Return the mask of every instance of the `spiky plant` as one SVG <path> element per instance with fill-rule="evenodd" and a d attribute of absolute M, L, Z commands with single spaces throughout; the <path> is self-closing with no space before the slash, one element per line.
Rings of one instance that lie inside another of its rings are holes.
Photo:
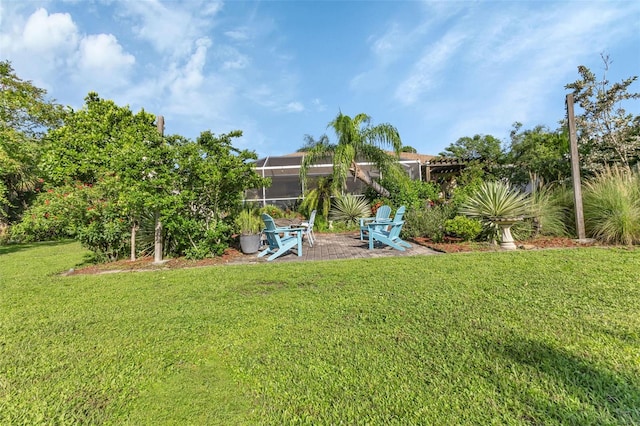
<path fill-rule="evenodd" d="M 483 182 L 478 189 L 460 206 L 459 213 L 466 216 L 479 219 L 488 233 L 490 239 L 495 240 L 498 235 L 499 228 L 496 222 L 501 220 L 524 217 L 530 213 L 529 209 L 530 201 L 528 196 L 502 182 Z"/>
<path fill-rule="evenodd" d="M 502 182 L 484 182 L 475 193 L 471 195 L 461 207 L 459 212 L 467 216 L 477 218 L 481 220 L 488 220 L 493 218 L 502 219 L 527 216 L 529 212 L 529 200 L 528 196 Z"/>
<path fill-rule="evenodd" d="M 371 210 L 369 204 L 366 199 L 348 194 L 334 199 L 333 206 L 328 217 L 332 220 L 345 222 L 348 225 L 354 225 L 359 223 L 359 218 L 365 217 L 369 217 Z"/>
<path fill-rule="evenodd" d="M 640 243 L 640 170 L 614 166 L 606 168 L 585 184 L 583 196 L 585 227 L 589 235 L 608 243 L 618 243 L 630 245 L 636 243 Z"/>

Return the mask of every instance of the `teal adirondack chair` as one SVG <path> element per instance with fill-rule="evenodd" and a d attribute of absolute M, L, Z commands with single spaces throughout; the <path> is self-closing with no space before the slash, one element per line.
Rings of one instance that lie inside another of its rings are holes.
<path fill-rule="evenodd" d="M 410 248 L 410 244 L 400 238 L 400 233 L 404 222 L 402 219 L 406 209 L 403 205 L 397 211 L 392 222 L 382 222 L 377 227 L 375 223 L 369 224 L 370 228 L 368 232 L 369 240 L 369 249 L 373 250 L 376 242 L 382 243 L 400 251 L 404 251 L 405 247 Z"/>
<path fill-rule="evenodd" d="M 391 207 L 387 205 L 383 205 L 378 208 L 376 212 L 376 216 L 368 218 L 360 218 L 360 240 L 364 240 L 365 234 L 369 232 L 369 225 L 375 223 L 378 227 L 387 225 L 379 224 L 384 221 L 390 222 Z"/>
<path fill-rule="evenodd" d="M 293 249 L 297 249 L 297 255 L 302 257 L 302 234 L 305 229 L 301 228 L 277 227 L 273 219 L 270 215 L 263 213 L 261 216 L 266 228 L 262 231 L 266 238 L 268 246 L 257 255 L 260 257 L 270 254 L 267 260 L 271 261 Z"/>

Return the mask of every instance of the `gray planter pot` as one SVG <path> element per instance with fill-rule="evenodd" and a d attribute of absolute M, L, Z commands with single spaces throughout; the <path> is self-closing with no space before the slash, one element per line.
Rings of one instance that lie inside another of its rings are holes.
<path fill-rule="evenodd" d="M 240 245 L 241 249 L 244 254 L 252 254 L 258 252 L 260 246 L 261 236 L 260 234 L 252 234 L 248 235 L 240 235 Z"/>

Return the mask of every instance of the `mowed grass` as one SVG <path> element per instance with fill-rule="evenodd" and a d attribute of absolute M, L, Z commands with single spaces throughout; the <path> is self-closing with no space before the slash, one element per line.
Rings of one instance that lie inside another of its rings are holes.
<path fill-rule="evenodd" d="M 0 247 L 0 424 L 469 424 L 640 424 L 640 250 L 596 248 L 297 263 L 277 263 L 241 266 L 220 266 L 186 270 L 62 277 L 58 273 L 80 264 L 85 254 L 75 242 Z"/>

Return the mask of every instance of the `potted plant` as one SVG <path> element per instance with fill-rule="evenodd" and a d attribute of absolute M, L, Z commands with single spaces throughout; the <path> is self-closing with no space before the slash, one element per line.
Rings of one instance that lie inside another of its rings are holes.
<path fill-rule="evenodd" d="M 240 244 L 242 252 L 246 254 L 250 254 L 255 253 L 259 250 L 261 237 L 262 220 L 257 214 L 257 213 L 250 209 L 246 209 L 241 211 L 236 219 L 236 225 L 238 226 L 240 233 Z"/>

